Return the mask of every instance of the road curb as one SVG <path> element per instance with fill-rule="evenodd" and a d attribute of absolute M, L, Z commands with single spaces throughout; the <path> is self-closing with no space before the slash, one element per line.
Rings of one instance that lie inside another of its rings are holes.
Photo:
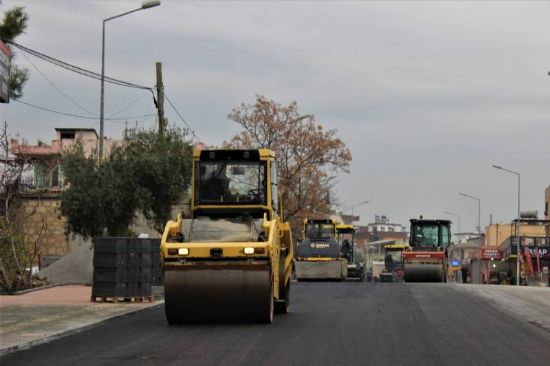
<path fill-rule="evenodd" d="M 76 334 L 93 328 L 113 321 L 132 316 L 140 312 L 154 309 L 164 304 L 164 300 L 152 306 L 138 309 L 132 309 L 131 311 L 100 320 L 97 322 L 80 327 L 56 333 L 34 340 L 0 349 L 0 358 L 5 355 L 11 353 L 18 351 L 29 349 L 35 346 L 53 341 L 67 336 Z"/>

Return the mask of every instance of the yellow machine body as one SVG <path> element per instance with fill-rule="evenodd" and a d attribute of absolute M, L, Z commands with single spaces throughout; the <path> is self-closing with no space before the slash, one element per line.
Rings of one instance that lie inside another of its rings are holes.
<path fill-rule="evenodd" d="M 298 244 L 294 261 L 295 276 L 298 281 L 309 280 L 344 280 L 347 276 L 347 260 L 341 257 L 340 247 L 336 239 L 336 228 L 338 223 L 331 219 L 311 219 L 305 218 L 302 235 L 302 241 Z"/>
<path fill-rule="evenodd" d="M 161 243 L 161 254 L 165 279 L 165 302 L 166 316 L 169 323 L 222 321 L 239 322 L 272 322 L 274 311 L 285 313 L 288 309 L 293 249 L 289 223 L 282 220 L 282 209 L 277 192 L 276 158 L 273 152 L 267 149 L 251 150 L 195 150 L 193 156 L 193 176 L 190 218 L 185 219 L 181 213 L 176 220 L 167 222 Z"/>

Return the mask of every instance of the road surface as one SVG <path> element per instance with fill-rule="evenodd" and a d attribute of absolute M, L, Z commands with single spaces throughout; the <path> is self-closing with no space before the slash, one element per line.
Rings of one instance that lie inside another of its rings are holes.
<path fill-rule="evenodd" d="M 193 365 L 455 365 L 550 365 L 550 331 L 535 324 L 510 315 L 485 298 L 463 290 L 458 284 L 407 284 L 346 282 L 342 283 L 326 282 L 302 283 L 292 282 L 291 313 L 277 316 L 272 325 L 242 324 L 210 324 L 169 327 L 164 318 L 163 305 L 62 339 L 26 350 L 9 354 L 0 360 L 2 365 Z"/>

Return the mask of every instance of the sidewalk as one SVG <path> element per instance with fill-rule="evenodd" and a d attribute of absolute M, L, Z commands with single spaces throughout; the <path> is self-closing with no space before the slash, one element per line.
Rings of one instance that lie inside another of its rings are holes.
<path fill-rule="evenodd" d="M 546 287 L 522 286 L 506 286 L 475 284 L 454 284 L 459 291 L 468 292 L 477 296 L 485 299 L 509 315 L 530 323 L 550 332 L 550 288 Z"/>
<path fill-rule="evenodd" d="M 159 305 L 163 301 L 149 302 L 120 302 L 115 304 L 111 303 L 91 302 L 91 287 L 80 285 L 66 285 L 53 287 L 13 296 L 5 295 L 0 295 L 0 355 L 29 347 L 88 329 L 101 323 Z"/>

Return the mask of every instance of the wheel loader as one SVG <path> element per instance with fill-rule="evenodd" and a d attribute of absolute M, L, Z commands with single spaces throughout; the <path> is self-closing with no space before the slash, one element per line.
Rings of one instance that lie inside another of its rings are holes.
<path fill-rule="evenodd" d="M 161 243 L 161 253 L 165 283 L 165 314 L 169 324 L 193 322 L 251 322 L 272 323 L 274 312 L 287 313 L 290 302 L 290 281 L 293 254 L 290 224 L 282 219 L 282 206 L 277 191 L 277 164 L 274 152 L 267 149 L 245 150 L 196 150 L 192 154 L 192 192 L 190 202 L 190 217 L 186 218 L 180 213 L 176 219 L 166 224 Z"/>
<path fill-rule="evenodd" d="M 343 224 L 339 224 L 336 226 L 337 240 L 340 246 L 341 256 L 347 260 L 347 279 L 356 279 L 363 282 L 365 278 L 365 265 L 364 261 L 361 261 L 357 251 L 355 240 L 355 228 L 351 225 Z"/>
<path fill-rule="evenodd" d="M 296 254 L 294 261 L 295 272 L 295 276 L 298 281 L 311 280 L 345 280 L 347 276 L 347 261 L 341 255 L 339 243 L 336 240 L 336 227 L 337 223 L 331 219 L 309 219 L 304 219 L 303 240 L 297 245 Z"/>
<path fill-rule="evenodd" d="M 447 249 L 451 239 L 450 220 L 428 220 L 421 218 L 419 219 L 411 219 L 410 235 L 409 244 L 410 248 L 403 252 L 403 263 L 405 282 L 446 282 L 447 264 Z"/>

